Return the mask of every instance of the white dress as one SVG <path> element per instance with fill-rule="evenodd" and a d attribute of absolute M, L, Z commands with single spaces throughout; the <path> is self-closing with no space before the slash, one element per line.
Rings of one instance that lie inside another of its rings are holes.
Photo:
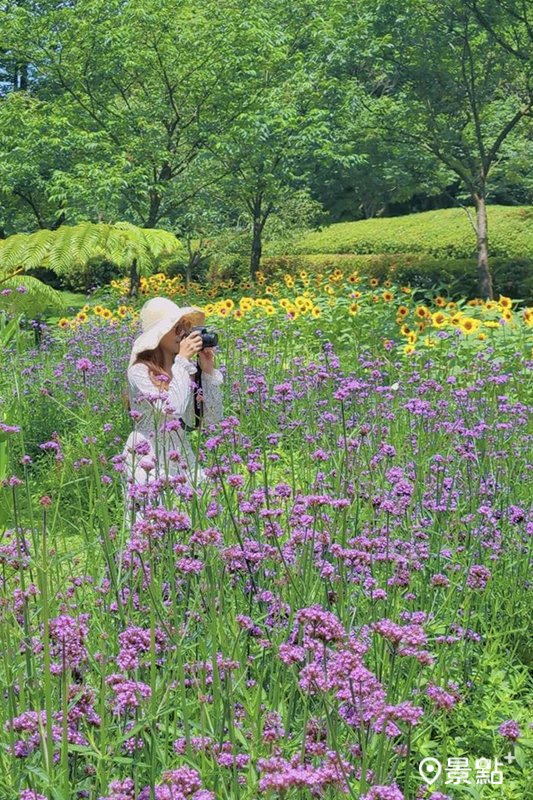
<path fill-rule="evenodd" d="M 181 426 L 180 419 L 190 427 L 194 427 L 194 395 L 192 379 L 197 369 L 197 365 L 184 357 L 177 354 L 172 367 L 171 378 L 165 390 L 161 390 L 152 382 L 148 368 L 145 364 L 137 363 L 128 368 L 128 376 L 130 404 L 134 419 L 135 430 L 128 437 L 123 453 L 125 457 L 125 475 L 129 484 L 144 485 L 158 479 L 183 474 L 190 487 L 194 485 L 196 468 L 196 487 L 207 477 L 200 463 L 196 464 L 196 457 L 185 429 Z M 202 429 L 221 420 L 223 416 L 222 392 L 223 376 L 219 369 L 214 368 L 212 374 L 201 371 L 201 391 L 203 398 L 203 416 Z"/>

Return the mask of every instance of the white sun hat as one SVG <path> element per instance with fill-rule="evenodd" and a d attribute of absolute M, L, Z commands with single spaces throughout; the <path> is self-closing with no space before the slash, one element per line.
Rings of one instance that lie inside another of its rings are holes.
<path fill-rule="evenodd" d="M 205 314 L 201 309 L 194 307 L 180 307 L 168 298 L 162 297 L 154 297 L 147 301 L 141 309 L 140 317 L 142 332 L 140 336 L 136 338 L 133 344 L 129 362 L 129 367 L 134 364 L 139 354 L 145 350 L 156 348 L 161 340 L 182 318 L 186 317 L 195 326 L 205 324 Z"/>

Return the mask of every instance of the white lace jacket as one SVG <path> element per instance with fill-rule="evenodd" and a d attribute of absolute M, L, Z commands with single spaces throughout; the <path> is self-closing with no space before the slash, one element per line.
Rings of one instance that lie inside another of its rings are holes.
<path fill-rule="evenodd" d="M 149 481 L 169 475 L 185 474 L 189 483 L 193 485 L 196 466 L 196 484 L 205 480 L 205 474 L 200 464 L 196 465 L 196 459 L 186 431 L 179 423 L 180 418 L 190 427 L 194 427 L 194 399 L 192 378 L 198 366 L 182 356 L 177 355 L 172 366 L 171 379 L 165 391 L 158 390 L 151 379 L 146 365 L 139 363 L 128 368 L 128 378 L 131 410 L 137 412 L 134 431 L 129 436 L 124 449 L 127 477 L 133 477 L 135 484 L 145 484 Z M 223 415 L 222 392 L 223 374 L 215 367 L 212 374 L 201 371 L 201 391 L 203 398 L 203 428 L 222 419 Z M 132 448 L 146 440 L 144 447 L 149 452 L 145 455 L 135 453 Z"/>

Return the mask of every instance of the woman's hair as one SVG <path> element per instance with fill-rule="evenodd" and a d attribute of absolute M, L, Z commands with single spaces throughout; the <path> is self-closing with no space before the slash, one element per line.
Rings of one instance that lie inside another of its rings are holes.
<path fill-rule="evenodd" d="M 163 375 L 169 377 L 164 370 L 164 358 L 162 349 L 159 344 L 156 348 L 142 351 L 137 356 L 135 363 L 141 363 L 146 365 L 149 371 L 152 381 L 156 384 L 156 379 L 161 377 Z"/>
<path fill-rule="evenodd" d="M 145 364 L 148 369 L 153 383 L 160 389 L 164 387 L 161 377 L 165 376 L 168 380 L 168 376 L 163 367 L 163 353 L 161 348 L 158 344 L 157 348 L 144 350 L 138 354 L 134 364 Z M 130 399 L 127 388 L 123 395 L 128 413 L 131 409 Z"/>

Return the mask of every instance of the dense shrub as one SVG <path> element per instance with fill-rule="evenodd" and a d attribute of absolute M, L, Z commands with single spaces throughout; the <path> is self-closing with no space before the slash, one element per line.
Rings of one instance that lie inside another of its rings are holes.
<path fill-rule="evenodd" d="M 88 262 L 86 266 L 73 271 L 67 275 L 62 276 L 62 280 L 63 288 L 75 292 L 86 292 L 95 287 L 107 285 L 111 281 L 121 276 L 121 272 L 115 265 L 104 259 L 96 259 Z"/>
<path fill-rule="evenodd" d="M 293 249 L 293 253 L 305 254 L 330 253 L 340 254 L 425 253 L 441 258 L 473 258 L 476 253 L 476 236 L 465 211 L 461 209 L 446 209 L 399 217 L 375 219 L 335 224 L 318 231 L 311 231 L 304 235 Z M 506 258 L 533 258 L 533 209 L 529 207 L 495 206 L 488 207 L 489 244 L 491 255 Z M 273 242 L 269 248 L 268 255 L 281 255 L 282 249 Z"/>

